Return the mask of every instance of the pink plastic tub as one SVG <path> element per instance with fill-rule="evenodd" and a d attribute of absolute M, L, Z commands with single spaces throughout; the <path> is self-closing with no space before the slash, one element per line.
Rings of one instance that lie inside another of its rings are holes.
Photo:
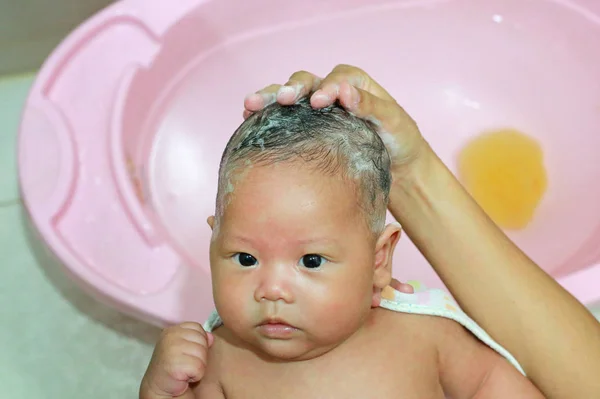
<path fill-rule="evenodd" d="M 218 161 L 227 139 L 241 121 L 243 96 L 272 82 L 284 82 L 294 70 L 304 69 L 325 75 L 338 62 L 361 66 L 381 82 L 412 113 L 437 152 L 453 168 L 459 147 L 472 136 L 490 128 L 515 127 L 542 141 L 550 185 L 532 224 L 524 231 L 509 234 L 522 248 L 586 305 L 600 299 L 600 165 L 597 159 L 600 143 L 600 4 L 596 0 L 563 1 L 535 0 L 343 1 L 125 0 L 112 5 L 79 27 L 51 55 L 38 75 L 24 110 L 19 141 L 19 170 L 23 196 L 32 220 L 41 237 L 72 277 L 100 298 L 127 313 L 160 325 L 185 320 L 203 320 L 213 307 L 207 250 L 210 232 L 205 220 L 214 210 Z M 443 285 L 408 239 L 404 239 L 397 250 L 395 276 L 403 280 L 419 280 L 435 288 Z"/>

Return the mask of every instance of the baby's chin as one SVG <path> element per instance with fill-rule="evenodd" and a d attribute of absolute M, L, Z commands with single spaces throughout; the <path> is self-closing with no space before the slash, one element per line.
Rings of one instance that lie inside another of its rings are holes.
<path fill-rule="evenodd" d="M 323 355 L 335 348 L 340 343 L 325 345 L 319 345 L 301 338 L 294 338 L 285 340 L 277 339 L 273 339 L 262 337 L 258 337 L 251 343 L 258 355 L 262 357 L 266 360 L 275 362 L 279 361 L 283 362 L 304 361 L 313 359 Z"/>

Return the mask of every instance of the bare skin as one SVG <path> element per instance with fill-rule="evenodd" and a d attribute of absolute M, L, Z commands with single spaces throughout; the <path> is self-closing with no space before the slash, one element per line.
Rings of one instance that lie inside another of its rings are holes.
<path fill-rule="evenodd" d="M 393 156 L 394 185 L 391 195 L 390 209 L 466 311 L 500 343 L 515 355 L 531 379 L 547 398 L 593 398 L 600 392 L 597 376 L 600 369 L 600 325 L 587 310 L 530 260 L 490 221 L 443 164 L 422 137 L 416 125 L 388 93 L 362 70 L 349 66 L 338 66 L 324 80 L 304 71 L 294 74 L 283 91 L 279 85 L 273 85 L 245 99 L 246 115 L 276 101 L 289 105 L 300 97 L 312 94 L 311 101 L 314 107 L 325 107 L 337 99 L 352 113 L 375 122 L 390 143 L 389 151 Z M 371 309 L 366 314 L 364 324 L 333 350 L 299 362 L 275 363 L 257 354 L 256 346 L 238 338 L 227 326 L 215 330 L 214 344 L 208 348 L 212 338 L 198 324 L 183 346 L 180 339 L 163 339 L 158 345 L 141 387 L 140 397 L 144 399 L 249 397 L 300 397 L 376 397 L 424 397 L 441 398 L 440 389 L 450 397 L 475 399 L 496 398 L 541 398 L 541 394 L 512 367 L 455 323 L 443 319 L 404 315 L 380 309 Z M 380 282 L 373 286 L 372 302 L 376 302 Z M 395 280 L 390 283 L 406 291 L 411 289 Z M 175 382 L 179 392 L 166 391 Z M 436 384 L 427 370 L 435 370 Z M 243 380 L 241 388 L 235 388 L 237 379 Z M 178 336 L 181 328 L 168 331 Z M 437 353 L 437 360 L 432 362 L 431 352 Z M 375 376 L 379 378 L 378 385 L 371 385 Z M 507 306 L 509 299 L 519 306 Z M 244 380 L 249 375 L 256 378 Z"/>
<path fill-rule="evenodd" d="M 214 343 L 214 336 L 205 332 L 200 324 L 189 322 L 167 328 L 163 331 L 158 343 L 155 348 L 152 358 L 140 386 L 140 399 L 157 399 L 168 398 L 191 399 L 196 398 L 191 388 L 199 383 L 203 376 L 206 369 L 209 347 Z"/>
<path fill-rule="evenodd" d="M 543 397 L 526 378 L 489 348 L 478 341 L 454 322 L 440 318 L 400 314 L 380 309 L 372 312 L 367 328 L 327 354 L 304 362 L 278 363 L 265 361 L 250 348 L 240 342 L 224 326 L 215 331 L 215 344 L 209 355 L 208 370 L 199 386 L 195 388 L 196 398 L 212 398 L 215 387 L 220 387 L 222 394 L 214 397 L 284 399 L 315 397 L 324 398 L 371 398 L 442 399 L 446 397 L 459 398 L 521 398 L 542 399 Z"/>
<path fill-rule="evenodd" d="M 415 122 L 379 84 L 360 68 L 340 64 L 324 80 L 306 71 L 296 72 L 285 85 L 272 85 L 246 98 L 244 115 L 248 115 L 275 101 L 289 105 L 301 97 L 310 95 L 313 107 L 324 107 L 338 100 L 350 112 L 377 123 L 381 133 L 393 138 L 396 150 L 392 147 L 394 185 L 391 192 L 389 209 L 432 266 L 464 310 L 519 360 L 529 377 L 549 399 L 560 399 L 600 397 L 600 324 L 588 310 L 512 243 L 473 200 L 422 137 Z"/>
<path fill-rule="evenodd" d="M 543 399 L 541 393 L 511 365 L 457 324 L 449 320 L 434 317 L 399 314 L 383 309 L 373 310 L 365 329 L 336 349 L 323 356 L 302 362 L 279 363 L 266 360 L 223 327 L 216 329 L 214 343 L 207 352 L 208 357 L 186 355 L 191 352 L 204 353 L 205 344 L 190 346 L 184 352 L 173 342 L 179 340 L 182 330 L 178 326 L 168 329 L 159 343 L 141 386 L 140 399 L 208 399 L 237 398 L 292 399 L 309 397 L 330 398 L 364 398 L 443 399 L 447 397 L 471 399 Z M 199 333 L 187 343 L 201 340 L 206 335 L 197 323 L 194 328 Z"/>
<path fill-rule="evenodd" d="M 379 308 L 382 290 L 390 284 L 393 252 L 399 237 L 399 226 L 389 224 L 382 233 L 374 235 L 356 202 L 352 185 L 336 176 L 326 176 L 292 162 L 268 166 L 256 166 L 238 183 L 211 242 L 211 267 L 215 302 L 224 324 L 209 335 L 199 325 L 191 323 L 168 329 L 159 343 L 142 384 L 141 399 L 175 398 L 186 399 L 245 398 L 346 398 L 350 397 L 491 399 L 495 398 L 538 399 L 544 398 L 533 384 L 498 354 L 480 342 L 453 320 L 404 314 Z M 306 265 L 305 254 L 323 256 L 323 263 L 315 268 Z M 265 322 L 273 320 L 288 327 L 274 332 L 264 328 Z M 214 218 L 209 218 L 209 224 L 214 227 Z"/>

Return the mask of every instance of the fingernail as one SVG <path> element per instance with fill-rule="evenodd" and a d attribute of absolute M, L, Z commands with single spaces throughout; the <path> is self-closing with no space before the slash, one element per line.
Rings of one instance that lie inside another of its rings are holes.
<path fill-rule="evenodd" d="M 330 99 L 329 95 L 325 92 L 323 90 L 319 89 L 313 94 L 312 98 L 316 98 L 328 100 Z"/>
<path fill-rule="evenodd" d="M 297 98 L 299 91 L 299 86 L 295 85 L 297 86 L 283 86 L 278 90 L 277 97 L 285 96 L 289 98 L 294 100 Z"/>
<path fill-rule="evenodd" d="M 257 93 L 250 93 L 245 96 L 245 100 L 248 100 L 255 96 L 256 96 L 257 98 L 261 96 Z"/>

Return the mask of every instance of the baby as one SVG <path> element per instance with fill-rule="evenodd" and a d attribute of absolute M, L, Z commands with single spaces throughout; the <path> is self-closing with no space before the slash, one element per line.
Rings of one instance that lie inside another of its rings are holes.
<path fill-rule="evenodd" d="M 189 322 L 164 330 L 140 388 L 140 399 L 177 398 L 190 399 L 247 398 L 466 398 L 544 398 L 521 372 L 517 362 L 481 330 L 443 293 L 429 292 L 427 297 L 440 296 L 439 308 L 418 302 L 419 294 L 403 294 L 390 288 L 393 251 L 401 234 L 398 223 L 384 224 L 391 182 L 390 159 L 382 141 L 372 126 L 336 105 L 318 110 L 311 107 L 307 99 L 290 106 L 273 104 L 249 117 L 232 136 L 224 152 L 220 167 L 215 216 L 207 220 L 213 233 L 209 252 L 216 312 L 204 326 Z"/>

